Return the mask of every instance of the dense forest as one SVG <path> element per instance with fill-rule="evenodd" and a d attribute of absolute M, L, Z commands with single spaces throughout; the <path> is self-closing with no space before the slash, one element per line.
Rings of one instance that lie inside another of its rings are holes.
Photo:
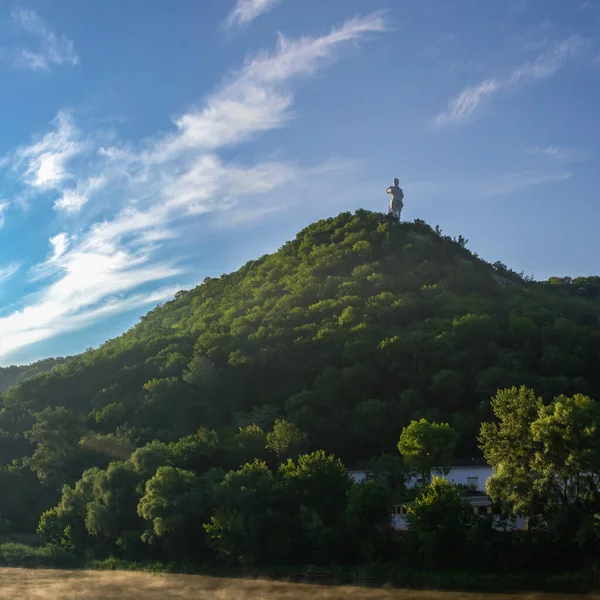
<path fill-rule="evenodd" d="M 6 367 L 0 367 L 0 392 L 4 392 L 11 387 L 25 380 L 43 372 L 48 372 L 57 365 L 61 364 L 70 359 L 77 359 L 74 357 L 59 357 L 55 358 L 49 358 L 37 361 L 27 365 L 13 365 Z"/>
<path fill-rule="evenodd" d="M 5 531 L 39 531 L 46 540 L 72 550 L 107 554 L 173 556 L 192 547 L 198 556 L 258 563 L 276 560 L 370 560 L 376 551 L 369 534 L 382 523 L 370 515 L 391 500 L 378 488 L 351 488 L 344 466 L 388 464 L 388 482 L 396 467 L 400 434 L 413 421 L 444 422 L 456 433 L 455 456 L 481 455 L 477 440 L 482 422 L 494 421 L 492 399 L 499 389 L 525 385 L 546 399 L 583 393 L 592 398 L 600 397 L 600 278 L 554 278 L 540 283 L 499 263 L 490 264 L 468 249 L 464 237 L 452 238 L 421 221 L 399 222 L 387 215 L 361 210 L 313 223 L 274 253 L 249 262 L 235 273 L 211 279 L 150 311 L 128 332 L 78 356 L 3 369 L 0 420 L 0 515 Z M 338 534 L 351 521 L 353 531 L 363 531 L 357 547 Z M 283 518 L 282 539 L 267 542 L 268 535 Z M 260 525 L 245 515 L 252 505 L 263 511 Z M 290 534 L 291 523 L 305 523 L 303 533 Z M 308 506 L 314 512 L 298 516 L 297 510 Z M 276 506 L 293 506 L 283 517 Z"/>

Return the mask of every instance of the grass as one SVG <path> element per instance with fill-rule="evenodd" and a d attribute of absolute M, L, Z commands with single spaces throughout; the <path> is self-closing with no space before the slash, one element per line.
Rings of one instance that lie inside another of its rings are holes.
<path fill-rule="evenodd" d="M 484 594 L 480 593 L 373 589 L 352 587 L 336 587 L 245 579 L 218 578 L 195 575 L 157 574 L 139 572 L 0 568 L 0 599 L 14 600 L 163 600 L 167 598 L 178 600 L 259 600 L 424 600 L 541 600 L 547 598 L 554 600 L 600 600 L 600 596 L 590 595 L 569 595 L 536 593 L 530 594 Z"/>

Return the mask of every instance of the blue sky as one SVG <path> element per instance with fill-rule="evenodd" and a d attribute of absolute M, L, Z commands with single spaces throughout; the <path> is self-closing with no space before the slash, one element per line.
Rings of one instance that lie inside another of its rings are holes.
<path fill-rule="evenodd" d="M 4 3 L 0 9 L 0 123 L 0 364 L 22 363 L 44 357 L 77 353 L 126 331 L 155 303 L 277 248 L 313 220 L 360 208 L 387 210 L 386 188 L 397 175 L 405 192 L 404 219 L 421 218 L 452 235 L 462 234 L 482 257 L 541 278 L 597 274 L 600 172 L 600 43 L 600 0 L 418 0 L 177 0 L 80 1 L 32 0 L 26 3 Z"/>

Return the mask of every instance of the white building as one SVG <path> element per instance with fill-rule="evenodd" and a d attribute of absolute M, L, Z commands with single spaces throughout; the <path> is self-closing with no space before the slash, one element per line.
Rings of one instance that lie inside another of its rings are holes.
<path fill-rule="evenodd" d="M 491 515 L 494 521 L 494 527 L 499 530 L 524 530 L 528 521 L 523 517 L 518 517 L 508 520 L 502 519 L 500 515 L 494 513 L 494 509 L 493 504 L 487 495 L 474 495 L 465 497 L 473 508 L 474 513 L 482 516 Z M 407 519 L 408 511 L 407 507 L 409 503 L 405 504 L 396 504 L 392 506 L 391 527 L 396 531 L 404 531 L 408 530 L 408 523 Z"/>
<path fill-rule="evenodd" d="M 493 475 L 493 468 L 482 460 L 470 459 L 462 461 L 455 461 L 447 474 L 443 474 L 435 469 L 431 471 L 431 477 L 436 476 L 447 480 L 454 484 L 461 484 L 467 486 L 472 486 L 477 492 L 486 492 L 486 481 Z M 349 473 L 355 482 L 359 483 L 365 479 L 370 472 L 366 469 L 350 469 Z M 419 483 L 419 478 L 413 477 L 406 482 L 406 486 L 410 488 Z"/>
<path fill-rule="evenodd" d="M 468 460 L 454 461 L 447 474 L 442 473 L 435 469 L 431 473 L 431 479 L 435 476 L 445 479 L 454 484 L 469 486 L 474 493 L 465 497 L 472 506 L 475 513 L 483 515 L 488 514 L 493 514 L 493 504 L 487 495 L 485 495 L 487 482 L 494 472 L 491 466 L 481 459 L 470 459 Z M 391 522 L 393 530 L 404 531 L 408 529 L 407 520 L 407 504 L 395 504 L 392 509 Z M 514 529 L 523 530 L 526 525 L 526 520 L 519 516 L 511 522 L 504 523 L 496 514 L 497 529 Z M 352 469 L 348 472 L 355 482 L 359 483 L 367 478 L 369 474 L 368 469 Z M 420 480 L 416 476 L 406 481 L 406 487 L 414 487 Z"/>

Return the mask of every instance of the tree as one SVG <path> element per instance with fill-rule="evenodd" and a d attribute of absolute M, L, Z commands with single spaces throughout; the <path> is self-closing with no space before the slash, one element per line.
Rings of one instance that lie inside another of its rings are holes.
<path fill-rule="evenodd" d="M 79 553 L 94 546 L 94 538 L 89 532 L 85 524 L 88 504 L 93 498 L 93 487 L 100 473 L 99 468 L 93 468 L 85 471 L 73 487 L 66 485 L 63 488 L 62 496 L 57 506 L 45 511 L 40 518 L 37 532 L 44 541 L 61 546 Z"/>
<path fill-rule="evenodd" d="M 89 533 L 98 538 L 98 543 L 106 550 L 112 551 L 123 550 L 132 558 L 139 549 L 139 542 L 143 527 L 142 523 L 137 513 L 137 506 L 140 496 L 140 476 L 130 461 L 116 461 L 109 464 L 106 470 L 99 471 L 96 476 L 86 511 L 85 525 Z"/>
<path fill-rule="evenodd" d="M 201 554 L 206 547 L 203 523 L 208 521 L 212 506 L 212 490 L 208 488 L 202 478 L 189 471 L 173 467 L 165 466 L 159 468 L 154 476 L 146 482 L 145 493 L 140 500 L 137 509 L 139 515 L 151 524 L 142 538 L 151 544 L 155 539 L 163 540 L 163 547 L 172 553 L 182 556 L 193 554 Z"/>
<path fill-rule="evenodd" d="M 204 527 L 211 545 L 219 557 L 230 563 L 249 565 L 265 564 L 271 561 L 276 562 L 286 555 L 282 542 L 282 520 L 278 512 L 279 504 L 274 477 L 265 462 L 259 461 L 243 465 L 239 470 L 229 472 L 215 492 L 216 510 Z"/>
<path fill-rule="evenodd" d="M 233 437 L 230 443 L 230 451 L 232 455 L 232 460 L 238 465 L 242 465 L 255 459 L 266 460 L 268 454 L 266 446 L 267 442 L 266 435 L 263 429 L 256 424 L 252 424 L 244 427 L 239 427 L 238 431 Z"/>
<path fill-rule="evenodd" d="M 343 463 L 333 455 L 327 455 L 324 451 L 320 450 L 313 453 L 299 456 L 296 462 L 290 459 L 279 467 L 279 474 L 282 480 L 284 497 L 283 504 L 289 517 L 288 522 L 294 525 L 295 532 L 292 537 L 297 540 L 300 551 L 300 557 L 310 557 L 314 561 L 324 563 L 333 562 L 345 553 L 343 534 L 344 530 L 344 511 L 347 501 L 347 494 L 352 482 Z"/>
<path fill-rule="evenodd" d="M 305 449 L 307 438 L 306 434 L 300 431 L 294 424 L 282 419 L 276 419 L 273 426 L 273 430 L 266 435 L 266 448 L 273 451 L 281 461 L 287 458 L 295 458 Z"/>
<path fill-rule="evenodd" d="M 26 462 L 42 482 L 58 487 L 67 482 L 71 483 L 79 477 L 87 460 L 92 453 L 88 452 L 80 445 L 80 441 L 86 431 L 82 417 L 63 407 L 45 409 L 36 415 L 36 421 L 30 431 L 25 434 L 28 440 L 36 446 L 33 454 Z"/>
<path fill-rule="evenodd" d="M 432 469 L 445 474 L 449 472 L 450 462 L 453 456 L 458 436 L 456 432 L 446 423 L 433 423 L 423 418 L 418 421 L 412 421 L 407 427 L 403 428 L 398 444 L 398 448 L 408 466 L 418 473 L 424 485 L 430 482 Z"/>
<path fill-rule="evenodd" d="M 434 477 L 432 482 L 421 490 L 419 495 L 408 508 L 408 524 L 410 536 L 416 541 L 415 546 L 424 565 L 437 568 L 460 563 L 460 557 L 464 549 L 470 527 L 474 518 L 474 514 L 471 506 L 461 495 L 457 487 L 444 479 Z"/>
<path fill-rule="evenodd" d="M 531 458 L 536 451 L 531 426 L 538 416 L 543 401 L 531 390 L 523 386 L 498 391 L 497 395 L 492 400 L 490 404 L 498 423 L 482 423 L 478 441 L 486 460 L 494 468 L 494 475 L 488 482 L 488 492 L 493 499 L 507 504 L 514 513 L 532 514 L 536 512 L 539 497 L 533 484 L 536 475 L 531 469 Z"/>
<path fill-rule="evenodd" d="M 174 457 L 173 449 L 168 445 L 157 440 L 153 440 L 142 447 L 135 450 L 129 459 L 137 472 L 146 480 L 150 478 L 156 472 L 159 467 L 172 465 Z"/>
<path fill-rule="evenodd" d="M 492 403 L 498 424 L 482 423 L 480 443 L 486 457 L 496 472 L 488 483 L 489 494 L 495 500 L 505 503 L 512 514 L 525 514 L 545 531 L 551 540 L 565 544 L 575 544 L 588 553 L 595 552 L 600 538 L 598 516 L 600 509 L 600 409 L 595 401 L 580 394 L 571 397 L 559 396 L 546 406 L 530 390 L 513 388 L 499 393 Z"/>
<path fill-rule="evenodd" d="M 391 490 L 382 481 L 368 480 L 351 486 L 348 492 L 346 513 L 348 529 L 348 539 L 351 544 L 357 547 L 359 560 L 367 562 L 374 562 L 382 553 L 382 545 L 388 539 L 390 531 L 391 499 Z"/>

